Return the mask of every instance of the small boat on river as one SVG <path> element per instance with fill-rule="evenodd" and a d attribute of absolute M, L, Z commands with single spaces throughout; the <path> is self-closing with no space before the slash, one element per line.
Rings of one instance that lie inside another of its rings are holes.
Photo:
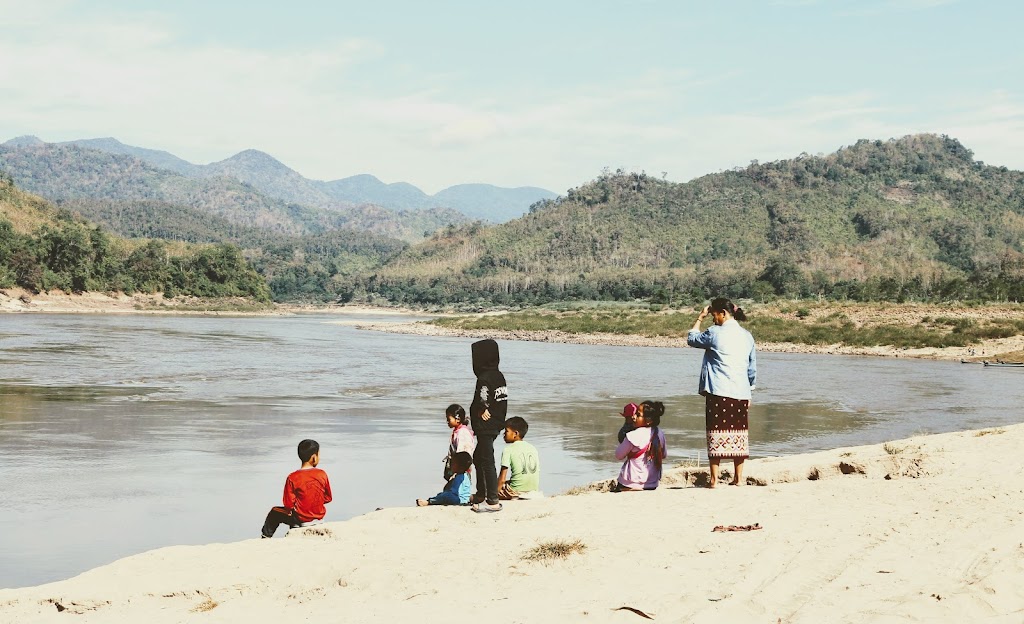
<path fill-rule="evenodd" d="M 1020 368 L 1024 368 L 1024 362 L 999 362 L 1001 361 L 994 362 L 984 361 L 983 365 L 987 367 L 999 367 Z"/>

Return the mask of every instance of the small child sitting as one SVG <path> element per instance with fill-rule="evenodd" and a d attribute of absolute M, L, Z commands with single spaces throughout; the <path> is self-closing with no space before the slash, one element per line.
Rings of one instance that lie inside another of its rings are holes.
<path fill-rule="evenodd" d="M 504 438 L 506 444 L 501 456 L 501 469 L 498 480 L 499 496 L 502 500 L 537 498 L 543 496 L 539 488 L 540 482 L 539 457 L 537 449 L 531 444 L 523 440 L 528 430 L 528 423 L 522 417 L 514 417 L 506 420 Z"/>
<path fill-rule="evenodd" d="M 617 437 L 619 443 L 622 443 L 626 435 L 630 432 L 636 429 L 635 419 L 640 407 L 636 403 L 630 402 L 624 406 L 622 411 L 619 415 L 623 417 L 624 421 L 618 433 Z"/>
<path fill-rule="evenodd" d="M 262 538 L 271 538 L 280 524 L 286 524 L 290 529 L 323 519 L 326 513 L 325 504 L 332 502 L 332 494 L 327 474 L 317 467 L 319 463 L 319 445 L 315 440 L 307 439 L 298 443 L 298 455 L 302 463 L 300 469 L 290 474 L 286 480 L 283 496 L 283 506 L 276 506 L 271 509 L 267 516 L 261 532 Z"/>
<path fill-rule="evenodd" d="M 442 492 L 427 499 L 416 499 L 417 506 L 438 505 L 463 505 L 468 504 L 472 493 L 472 488 L 468 473 L 472 464 L 472 457 L 469 452 L 461 451 L 454 454 L 451 463 L 451 468 L 454 473 L 448 481 Z"/>

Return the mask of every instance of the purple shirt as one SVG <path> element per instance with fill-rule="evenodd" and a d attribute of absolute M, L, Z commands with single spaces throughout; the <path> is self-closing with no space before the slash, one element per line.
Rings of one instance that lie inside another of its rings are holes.
<path fill-rule="evenodd" d="M 645 455 L 650 445 L 652 428 L 648 427 L 641 427 L 627 433 L 625 437 L 616 450 L 616 459 L 625 459 L 618 477 L 619 484 L 630 489 L 655 489 L 660 481 L 661 473 L 653 459 L 647 459 Z M 658 439 L 662 453 L 662 458 L 666 457 L 666 443 L 663 430 L 658 427 Z"/>

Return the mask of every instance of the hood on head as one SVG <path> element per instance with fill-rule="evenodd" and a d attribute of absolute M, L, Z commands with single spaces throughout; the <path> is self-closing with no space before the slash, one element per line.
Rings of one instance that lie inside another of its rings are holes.
<path fill-rule="evenodd" d="M 483 371 L 489 371 L 498 370 L 499 360 L 499 352 L 497 343 L 491 339 L 480 340 L 471 344 L 473 372 L 479 377 Z"/>

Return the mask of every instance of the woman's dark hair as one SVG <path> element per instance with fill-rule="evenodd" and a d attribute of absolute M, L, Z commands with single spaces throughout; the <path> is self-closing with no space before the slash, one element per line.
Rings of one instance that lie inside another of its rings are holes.
<path fill-rule="evenodd" d="M 651 428 L 651 442 L 648 450 L 645 454 L 645 459 L 653 461 L 660 473 L 662 468 L 662 461 L 663 451 L 660 445 L 659 431 L 660 421 L 665 412 L 664 403 L 657 401 L 648 401 L 643 402 L 640 407 L 645 421 Z"/>
<path fill-rule="evenodd" d="M 299 459 L 304 463 L 308 462 L 313 455 L 319 453 L 319 445 L 315 440 L 309 439 L 303 439 L 298 445 L 297 450 Z"/>
<path fill-rule="evenodd" d="M 469 423 L 469 420 L 463 407 L 458 404 L 451 404 L 446 409 L 446 417 L 450 416 L 456 419 L 460 423 L 464 425 Z"/>
<path fill-rule="evenodd" d="M 719 297 L 712 300 L 709 306 L 709 311 L 727 312 L 733 316 L 738 321 L 744 321 L 748 319 L 742 308 L 735 305 L 728 299 L 723 297 Z"/>

